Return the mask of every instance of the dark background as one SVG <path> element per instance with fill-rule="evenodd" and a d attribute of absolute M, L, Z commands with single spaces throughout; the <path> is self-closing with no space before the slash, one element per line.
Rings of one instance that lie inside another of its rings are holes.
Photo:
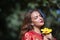
<path fill-rule="evenodd" d="M 23 18 L 26 11 L 31 8 L 31 9 L 38 8 L 42 11 L 43 14 L 46 19 L 46 21 L 45 26 L 53 29 L 53 33 L 52 31 L 53 36 L 57 38 L 57 40 L 60 40 L 60 0 L 0 0 L 0 40 L 19 40 L 20 29 L 22 24 Z"/>

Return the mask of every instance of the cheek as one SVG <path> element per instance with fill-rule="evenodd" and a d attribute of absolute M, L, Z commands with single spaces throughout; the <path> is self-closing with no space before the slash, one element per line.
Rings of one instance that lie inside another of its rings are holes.
<path fill-rule="evenodd" d="M 35 20 L 33 21 L 34 25 L 39 25 L 40 24 L 38 20 Z"/>
<path fill-rule="evenodd" d="M 44 22 L 40 23 L 39 20 L 35 20 L 33 23 L 35 24 L 33 25 L 39 26 L 43 26 L 44 24 Z"/>

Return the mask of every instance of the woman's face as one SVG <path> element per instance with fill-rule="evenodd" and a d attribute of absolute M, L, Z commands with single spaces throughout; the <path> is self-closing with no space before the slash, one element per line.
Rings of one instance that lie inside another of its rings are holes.
<path fill-rule="evenodd" d="M 36 25 L 34 26 L 39 26 L 40 27 L 44 25 L 44 21 L 39 12 L 37 11 L 33 11 L 35 12 L 32 12 L 31 16 L 32 24 Z"/>

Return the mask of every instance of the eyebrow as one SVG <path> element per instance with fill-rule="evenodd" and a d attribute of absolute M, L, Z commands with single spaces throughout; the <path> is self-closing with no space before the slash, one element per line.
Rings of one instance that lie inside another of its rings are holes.
<path fill-rule="evenodd" d="M 40 14 L 36 16 L 42 16 Z"/>
<path fill-rule="evenodd" d="M 40 16 L 42 15 L 39 15 L 41 14 L 37 15 L 34 17 L 33 18 Z"/>

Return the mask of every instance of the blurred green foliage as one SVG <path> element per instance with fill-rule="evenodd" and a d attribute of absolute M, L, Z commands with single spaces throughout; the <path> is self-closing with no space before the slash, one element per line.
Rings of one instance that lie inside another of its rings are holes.
<path fill-rule="evenodd" d="M 33 8 L 31 9 L 37 8 L 42 9 L 42 10 L 46 15 L 45 23 L 46 21 L 45 26 L 48 27 L 49 27 L 53 29 L 53 33 L 52 31 L 53 36 L 57 38 L 57 40 L 60 40 L 60 28 L 59 30 L 60 24 L 60 11 L 58 14 L 57 9 L 59 12 L 60 8 L 60 0 L 1 0 L 0 3 L 0 10 L 1 16 L 0 14 L 1 18 L 0 16 L 1 21 L 0 24 L 1 22 L 0 33 L 1 40 L 19 40 L 20 30 L 24 16 L 25 13 L 28 9 Z"/>

